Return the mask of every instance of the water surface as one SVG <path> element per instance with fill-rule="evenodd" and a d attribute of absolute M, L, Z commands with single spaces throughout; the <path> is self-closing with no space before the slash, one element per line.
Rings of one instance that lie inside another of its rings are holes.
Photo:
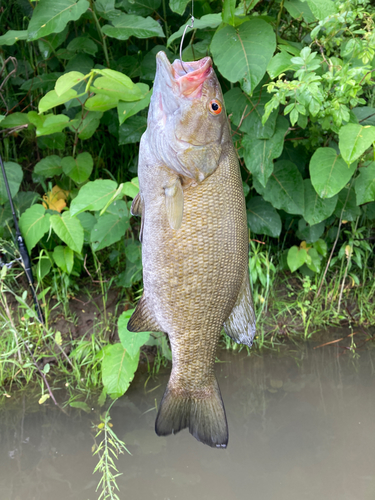
<path fill-rule="evenodd" d="M 226 450 L 212 449 L 199 443 L 185 430 L 175 436 L 157 437 L 154 432 L 155 406 L 161 399 L 169 374 L 168 368 L 146 384 L 147 375 L 139 374 L 127 394 L 116 403 L 111 412 L 114 432 L 125 442 L 132 454 L 119 457 L 118 468 L 123 474 L 118 480 L 121 499 L 196 500 L 240 499 L 315 500 L 373 500 L 375 495 L 375 350 L 370 341 L 355 355 L 335 344 L 315 349 L 313 345 L 292 346 L 277 353 L 268 351 L 247 356 L 245 351 L 236 354 L 220 351 L 216 370 L 226 409 L 229 427 L 229 444 Z M 94 403 L 91 415 L 71 408 L 65 415 L 50 403 L 40 406 L 25 395 L 17 406 L 10 399 L 2 406 L 0 429 L 0 500 L 94 500 L 99 497 L 95 490 L 99 477 L 92 474 L 97 461 L 92 455 L 93 437 L 92 422 L 99 423 L 100 410 Z"/>

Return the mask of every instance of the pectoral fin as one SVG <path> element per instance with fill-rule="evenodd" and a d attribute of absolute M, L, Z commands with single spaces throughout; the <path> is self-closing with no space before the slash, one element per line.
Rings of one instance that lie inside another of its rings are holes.
<path fill-rule="evenodd" d="M 141 226 L 139 234 L 139 239 L 142 244 L 143 235 L 144 221 L 144 212 L 143 201 L 140 193 L 138 193 L 134 199 L 132 203 L 130 211 L 133 216 L 140 216 L 141 218 Z"/>
<path fill-rule="evenodd" d="M 166 211 L 169 224 L 172 229 L 177 230 L 181 227 L 182 220 L 183 216 L 183 211 L 184 197 L 180 179 L 178 177 L 172 185 L 164 188 L 165 193 L 165 197 Z"/>
<path fill-rule="evenodd" d="M 139 192 L 134 199 L 131 206 L 131 214 L 134 216 L 142 216 L 142 200 L 141 195 Z"/>
<path fill-rule="evenodd" d="M 224 329 L 227 335 L 231 337 L 235 342 L 248 345 L 250 348 L 252 345 L 256 330 L 255 317 L 251 291 L 250 286 L 249 273 L 247 268 L 244 277 L 240 291 L 233 309 L 229 317 L 224 323 Z"/>

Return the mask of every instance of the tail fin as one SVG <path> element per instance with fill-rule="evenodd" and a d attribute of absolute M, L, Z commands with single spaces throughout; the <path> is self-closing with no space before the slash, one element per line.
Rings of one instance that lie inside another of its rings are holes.
<path fill-rule="evenodd" d="M 212 447 L 222 448 L 226 448 L 228 441 L 228 429 L 225 411 L 218 383 L 215 378 L 212 387 L 212 391 L 205 397 L 183 396 L 175 392 L 168 385 L 160 405 L 155 425 L 155 432 L 160 436 L 174 434 L 187 427 L 189 428 L 189 432 L 199 441 Z"/>

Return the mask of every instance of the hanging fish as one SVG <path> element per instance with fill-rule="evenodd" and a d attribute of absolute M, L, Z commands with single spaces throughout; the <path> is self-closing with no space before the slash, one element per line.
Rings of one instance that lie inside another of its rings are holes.
<path fill-rule="evenodd" d="M 228 440 L 228 430 L 224 406 L 214 372 L 215 354 L 222 327 L 234 341 L 251 346 L 255 332 L 255 319 L 249 281 L 248 262 L 248 236 L 244 196 L 237 157 L 232 142 L 220 86 L 209 57 L 195 62 L 185 62 L 186 74 L 178 59 L 171 65 L 165 53 L 157 53 L 157 70 L 149 112 L 147 129 L 141 139 L 138 171 L 140 190 L 132 205 L 131 213 L 142 217 L 141 230 L 144 292 L 128 324 L 128 330 L 136 332 L 145 331 L 166 332 L 170 339 L 173 363 L 171 375 L 156 418 L 156 433 L 161 436 L 175 433 L 187 427 L 194 437 L 209 446 L 226 448 Z"/>

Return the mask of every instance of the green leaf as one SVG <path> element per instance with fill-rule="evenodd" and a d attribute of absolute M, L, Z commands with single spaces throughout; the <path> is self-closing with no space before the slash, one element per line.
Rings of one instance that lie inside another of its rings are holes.
<path fill-rule="evenodd" d="M 71 178 L 75 182 L 79 184 L 83 183 L 88 179 L 91 174 L 93 167 L 93 160 L 91 154 L 87 152 L 83 152 L 85 153 L 78 154 L 75 159 L 71 156 L 63 158 L 61 162 L 62 168 L 65 174 Z"/>
<path fill-rule="evenodd" d="M 309 6 L 305 1 L 301 0 L 289 0 L 284 3 L 284 6 L 289 13 L 294 19 L 305 20 L 308 24 L 316 22 L 316 18 L 312 12 Z"/>
<path fill-rule="evenodd" d="M 131 117 L 124 123 L 119 127 L 119 145 L 129 144 L 139 142 L 143 133 L 145 132 L 147 125 L 147 118 L 142 116 L 137 115 Z"/>
<path fill-rule="evenodd" d="M 361 215 L 361 208 L 357 205 L 355 193 L 351 188 L 349 193 L 349 188 L 344 188 L 338 195 L 338 199 L 336 207 L 334 214 L 338 217 L 340 217 L 342 211 L 345 206 L 342 216 L 342 221 L 355 221 L 357 217 Z"/>
<path fill-rule="evenodd" d="M 91 86 L 91 90 L 97 94 L 106 95 L 113 98 L 124 101 L 136 101 L 142 98 L 143 94 L 139 86 L 136 85 L 131 82 L 132 84 L 131 88 L 130 88 L 122 83 L 107 77 L 100 77 L 95 80 L 95 86 Z"/>
<path fill-rule="evenodd" d="M 85 104 L 85 108 L 90 111 L 98 111 L 103 112 L 116 107 L 118 104 L 118 98 L 110 96 L 103 94 L 98 94 L 86 100 Z"/>
<path fill-rule="evenodd" d="M 57 33 L 63 31 L 69 21 L 75 21 L 79 19 L 84 12 L 86 12 L 90 5 L 87 0 L 53 0 L 52 2 L 49 0 L 39 0 L 36 5 L 28 27 L 28 40 L 35 40 L 39 38 L 44 37 L 52 33 Z"/>
<path fill-rule="evenodd" d="M 84 230 L 84 242 L 86 243 L 90 243 L 91 241 L 91 233 L 92 229 L 95 225 L 97 222 L 97 218 L 96 220 L 95 216 L 88 212 L 82 212 L 77 215 L 78 220 L 79 219 Z"/>
<path fill-rule="evenodd" d="M 328 249 L 327 244 L 324 240 L 320 239 L 318 239 L 313 245 L 316 251 L 324 257 L 327 255 Z"/>
<path fill-rule="evenodd" d="M 57 48 L 66 40 L 68 32 L 67 26 L 62 32 L 56 33 L 51 34 L 38 40 L 38 47 L 42 56 L 45 60 L 49 59 L 53 53 L 55 53 Z"/>
<path fill-rule="evenodd" d="M 275 208 L 284 210 L 286 212 L 292 214 L 304 214 L 304 186 L 302 177 L 297 167 L 291 162 L 287 160 L 281 160 L 275 163 L 273 172 L 264 190 L 264 199 L 272 204 Z"/>
<path fill-rule="evenodd" d="M 77 92 L 73 89 L 71 89 L 64 93 L 58 96 L 55 90 L 49 91 L 39 102 L 38 108 L 40 114 L 52 108 L 65 103 L 73 98 L 77 97 Z"/>
<path fill-rule="evenodd" d="M 80 188 L 79 192 L 76 198 L 73 199 L 71 204 L 70 211 L 72 216 L 87 210 L 97 211 L 102 209 L 110 199 L 117 189 L 117 183 L 111 180 L 106 180 L 98 179 L 92 182 L 89 182 Z"/>
<path fill-rule="evenodd" d="M 152 93 L 152 87 L 151 90 L 147 84 L 139 83 L 135 85 L 137 85 L 140 89 L 144 97 L 140 101 L 126 102 L 119 102 L 117 107 L 119 119 L 119 124 L 121 125 L 129 118 L 145 108 L 149 105 Z"/>
<path fill-rule="evenodd" d="M 27 246 L 29 253 L 31 251 L 43 236 L 49 230 L 50 226 L 50 215 L 45 213 L 46 211 L 44 207 L 39 204 L 35 204 L 24 212 L 20 218 L 19 223 L 21 231 Z"/>
<path fill-rule="evenodd" d="M 108 345 L 103 349 L 104 353 L 104 358 L 102 364 L 102 379 L 104 387 L 106 388 L 108 393 L 112 398 L 116 398 L 120 397 L 125 393 L 134 377 L 135 372 L 138 366 L 139 357 L 132 358 L 127 352 L 121 344 L 115 344 L 113 345 Z"/>
<path fill-rule="evenodd" d="M 284 139 L 289 127 L 288 121 L 283 116 L 277 116 L 276 127 L 274 135 L 269 139 L 258 139 L 245 134 L 242 143 L 244 150 L 244 159 L 246 167 L 263 186 L 267 185 L 267 181 L 273 170 L 273 159 L 278 158 L 282 152 L 284 144 Z"/>
<path fill-rule="evenodd" d="M 56 155 L 51 155 L 41 160 L 35 165 L 33 173 L 44 178 L 49 178 L 62 173 L 62 166 L 61 161 L 62 161 L 60 157 Z"/>
<path fill-rule="evenodd" d="M 54 248 L 53 254 L 53 258 L 57 266 L 65 272 L 65 273 L 70 274 L 72 271 L 74 263 L 74 253 L 72 249 L 67 246 L 61 246 L 59 245 Z"/>
<path fill-rule="evenodd" d="M 142 263 L 142 250 L 141 243 L 136 241 L 126 244 L 125 251 L 126 256 L 129 261 L 135 264 Z"/>
<path fill-rule="evenodd" d="M 282 225 L 280 216 L 270 203 L 266 202 L 261 196 L 257 196 L 252 198 L 251 198 L 247 205 L 247 216 L 248 224 L 251 230 L 252 231 L 257 234 L 264 234 L 272 237 L 276 237 L 280 236 Z"/>
<path fill-rule="evenodd" d="M 62 96 L 66 92 L 72 88 L 83 80 L 85 75 L 80 72 L 76 71 L 72 71 L 62 75 L 56 82 L 55 87 L 55 91 L 58 96 Z"/>
<path fill-rule="evenodd" d="M 12 198 L 16 195 L 19 189 L 21 183 L 23 179 L 23 172 L 21 167 L 18 163 L 12 162 L 4 162 L 4 166 Z M 4 204 L 8 201 L 8 197 L 4 180 L 3 175 L 0 171 L 0 205 Z"/>
<path fill-rule="evenodd" d="M 161 4 L 161 0 L 122 0 L 121 4 L 124 10 L 129 14 L 134 14 L 145 17 L 154 13 L 159 8 Z M 171 2 L 168 6 L 173 10 Z"/>
<path fill-rule="evenodd" d="M 242 88 L 250 95 L 265 74 L 267 67 L 276 47 L 275 35 L 271 26 L 260 18 L 253 18 L 237 27 L 226 26 L 216 32 L 211 43 L 211 50 L 215 62 L 221 74 L 231 82 L 241 81 Z"/>
<path fill-rule="evenodd" d="M 319 20 L 324 20 L 326 17 L 331 16 L 337 13 L 337 10 L 332 0 L 306 0 L 308 5 L 310 8 L 313 15 Z"/>
<path fill-rule="evenodd" d="M 140 39 L 154 37 L 165 37 L 162 28 L 158 22 L 150 17 L 143 18 L 143 17 L 134 15 L 122 14 L 122 15 L 112 20 L 113 26 L 107 25 L 103 26 L 102 30 L 107 36 L 122 40 L 127 40 L 129 37 L 134 36 Z"/>
<path fill-rule="evenodd" d="M 133 198 L 135 198 L 139 192 L 139 182 L 138 177 L 135 177 L 129 182 L 124 183 L 122 193 L 126 196 Z"/>
<path fill-rule="evenodd" d="M 28 37 L 28 31 L 26 30 L 9 30 L 9 31 L 4 34 L 4 35 L 0 36 L 0 46 L 7 45 L 12 45 L 18 41 L 21 40 L 26 40 Z"/>
<path fill-rule="evenodd" d="M 229 24 L 233 26 L 235 26 L 235 16 L 236 4 L 236 0 L 224 0 L 223 4 L 222 17 L 223 22 Z"/>
<path fill-rule="evenodd" d="M 38 89 L 38 91 L 48 92 L 53 89 L 57 79 L 61 76 L 62 73 L 57 72 L 53 73 L 49 73 L 40 75 L 37 75 L 30 79 L 24 82 L 21 87 L 21 90 L 25 90 L 28 91 L 32 89 Z"/>
<path fill-rule="evenodd" d="M 27 113 L 16 112 L 11 114 L 10 114 L 3 119 L 0 123 L 0 128 L 12 128 L 28 124 L 30 123 Z"/>
<path fill-rule="evenodd" d="M 308 243 L 312 243 L 317 241 L 323 233 L 325 228 L 325 223 L 323 222 L 310 226 L 302 217 L 298 222 L 298 229 L 296 233 L 297 238 L 304 240 Z"/>
<path fill-rule="evenodd" d="M 335 209 L 337 202 L 337 195 L 326 199 L 321 199 L 315 190 L 312 185 L 310 179 L 306 179 L 304 182 L 304 193 L 305 199 L 304 214 L 303 212 L 304 218 L 310 225 L 314 225 L 319 223 L 331 216 Z"/>
<path fill-rule="evenodd" d="M 307 258 L 307 253 L 305 249 L 300 249 L 296 246 L 294 246 L 289 249 L 287 257 L 287 261 L 289 268 L 292 272 L 294 272 L 299 268 L 306 262 Z"/>
<path fill-rule="evenodd" d="M 91 409 L 86 402 L 80 401 L 74 401 L 69 404 L 71 407 L 80 409 L 86 412 L 87 413 L 91 413 Z"/>
<path fill-rule="evenodd" d="M 353 109 L 352 110 L 352 111 L 362 126 L 363 125 L 370 125 L 375 126 L 375 108 L 364 106 L 362 107 L 357 107 Z"/>
<path fill-rule="evenodd" d="M 355 182 L 355 189 L 356 195 L 357 205 L 361 205 L 370 202 L 375 201 L 375 162 L 373 162 L 366 167 L 359 168 L 359 175 Z"/>
<path fill-rule="evenodd" d="M 320 272 L 321 258 L 315 248 L 309 248 L 308 251 L 308 259 L 306 260 L 306 264 L 311 271 L 315 272 Z"/>
<path fill-rule="evenodd" d="M 221 12 L 216 14 L 208 14 L 201 17 L 201 19 L 195 19 L 194 24 L 194 30 L 199 29 L 204 30 L 208 28 L 217 28 L 222 22 Z M 169 38 L 167 42 L 167 47 L 169 47 L 173 41 L 178 39 L 182 37 L 186 24 L 183 24 L 177 32 L 173 33 Z"/>
<path fill-rule="evenodd" d="M 128 323 L 130 318 L 134 311 L 134 309 L 131 309 L 122 313 L 118 321 L 118 332 L 121 343 L 131 357 L 138 357 L 140 349 L 148 340 L 151 332 L 130 332 L 127 328 Z"/>
<path fill-rule="evenodd" d="M 69 117 L 65 115 L 61 114 L 56 115 L 51 113 L 47 115 L 43 115 L 39 117 L 36 133 L 37 136 L 49 135 L 60 132 L 67 126 L 69 125 Z"/>
<path fill-rule="evenodd" d="M 285 73 L 287 71 L 293 71 L 298 69 L 298 66 L 291 62 L 292 56 L 285 51 L 281 51 L 281 52 L 275 55 L 269 62 L 267 67 L 267 71 L 272 80 L 278 77 L 281 73 Z"/>
<path fill-rule="evenodd" d="M 62 132 L 58 132 L 60 133 L 50 134 L 52 135 L 38 137 L 38 138 L 37 142 L 39 147 L 42 149 L 48 148 L 54 150 L 54 149 L 61 150 L 65 150 L 66 134 Z"/>
<path fill-rule="evenodd" d="M 312 185 L 320 197 L 321 198 L 330 198 L 337 194 L 348 183 L 355 171 L 357 164 L 353 163 L 349 167 L 337 152 L 332 148 L 323 147 L 325 148 L 318 148 L 310 159 L 310 172 Z"/>
<path fill-rule="evenodd" d="M 78 133 L 78 137 L 82 140 L 90 139 L 99 126 L 103 113 L 95 111 L 90 111 L 84 114 L 84 117 L 82 121 L 82 111 L 79 111 L 75 116 L 75 120 L 79 120 L 79 125 L 77 129 Z M 74 129 L 70 128 L 74 131 Z"/>
<path fill-rule="evenodd" d="M 349 165 L 359 158 L 372 144 L 375 140 L 375 127 L 368 125 L 364 126 L 350 123 L 342 127 L 339 132 L 339 146 L 342 156 Z"/>
<path fill-rule="evenodd" d="M 264 113 L 264 105 L 272 98 L 264 90 L 264 88 L 256 89 L 251 97 L 241 91 L 240 87 L 235 87 L 226 93 L 224 96 L 227 113 L 231 115 L 231 121 L 236 127 L 241 123 L 239 130 L 246 133 L 253 138 L 262 139 L 269 139 L 275 134 L 276 120 L 278 115 L 277 110 L 274 110 L 263 127 L 262 122 L 262 117 Z"/>
<path fill-rule="evenodd" d="M 180 15 L 181 15 L 185 12 L 186 8 L 186 7 L 190 1 L 191 0 L 170 0 L 169 5 L 172 11 Z"/>
<path fill-rule="evenodd" d="M 67 50 L 73 52 L 84 52 L 90 55 L 96 56 L 95 55 L 98 50 L 98 45 L 91 39 L 87 37 L 77 37 L 72 40 L 71 40 L 67 47 Z"/>
<path fill-rule="evenodd" d="M 58 215 L 52 215 L 50 219 L 51 225 L 53 229 L 59 238 L 74 251 L 80 254 L 82 249 L 83 243 L 84 233 L 83 228 L 80 222 L 76 217 L 72 217 L 70 211 L 64 211 L 62 216 Z"/>
<path fill-rule="evenodd" d="M 115 215 L 106 212 L 103 216 L 99 217 L 98 221 L 91 231 L 91 241 L 93 244 L 93 250 L 96 251 L 109 246 L 123 238 L 127 230 L 130 226 L 128 218 Z"/>

